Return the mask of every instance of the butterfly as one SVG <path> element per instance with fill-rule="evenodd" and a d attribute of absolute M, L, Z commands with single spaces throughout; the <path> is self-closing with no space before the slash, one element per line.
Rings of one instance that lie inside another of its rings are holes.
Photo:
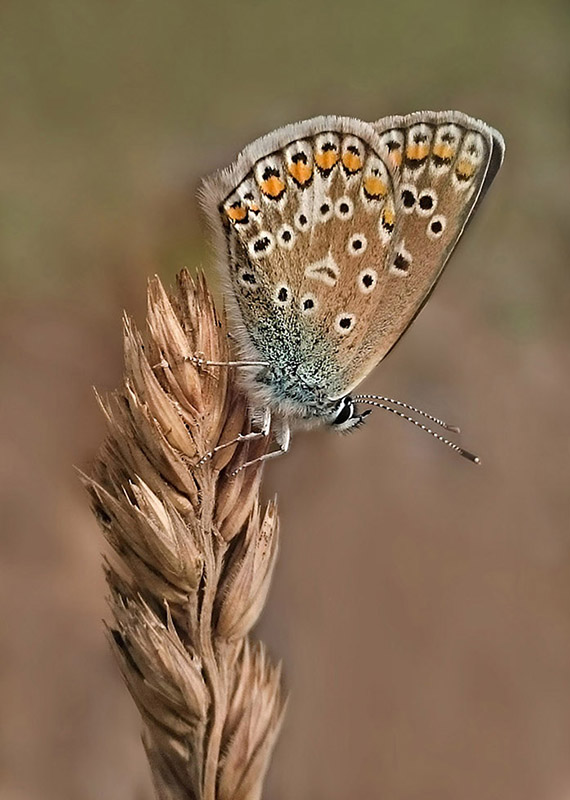
<path fill-rule="evenodd" d="M 353 394 L 355 389 L 401 338 L 429 297 L 457 243 L 501 166 L 505 148 L 501 134 L 486 124 L 457 111 L 434 112 L 424 111 L 368 123 L 348 117 L 322 116 L 277 129 L 246 147 L 231 166 L 205 180 L 201 198 L 212 226 L 228 300 L 232 334 L 240 351 L 239 374 L 262 429 L 237 438 L 273 435 L 279 449 L 260 457 L 269 458 L 288 450 L 291 428 L 324 424 L 343 432 L 361 426 L 370 410 L 359 411 L 359 405 L 377 406 L 408 419 L 475 463 L 478 458 L 395 407 L 413 411 L 450 430 L 459 430 L 410 405 L 381 396 Z"/>

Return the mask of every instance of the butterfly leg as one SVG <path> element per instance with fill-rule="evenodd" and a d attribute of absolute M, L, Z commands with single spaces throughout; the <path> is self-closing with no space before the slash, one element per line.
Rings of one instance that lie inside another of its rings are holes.
<path fill-rule="evenodd" d="M 222 444 L 217 446 L 210 451 L 204 454 L 197 463 L 197 466 L 201 466 L 215 455 L 214 454 L 227 447 L 238 443 L 250 441 L 259 438 L 268 436 L 271 428 L 271 413 L 268 407 L 264 409 L 263 416 L 262 426 L 260 431 L 253 431 L 247 434 L 239 434 L 234 438 Z"/>
<path fill-rule="evenodd" d="M 188 356 L 183 356 L 182 361 L 192 363 L 199 368 L 206 368 L 210 366 L 239 367 L 268 366 L 268 363 L 263 361 L 238 361 L 234 360 L 224 361 L 216 361 L 208 360 L 203 354 L 199 353 Z M 154 365 L 154 369 L 160 368 L 165 369 L 170 369 L 170 364 L 164 357 L 158 364 Z"/>
<path fill-rule="evenodd" d="M 254 464 L 273 458 L 280 456 L 288 451 L 290 444 L 291 434 L 289 425 L 283 418 L 275 428 L 275 439 L 276 443 L 279 447 L 279 449 L 263 455 L 245 463 L 232 472 L 233 477 L 242 470 Z"/>

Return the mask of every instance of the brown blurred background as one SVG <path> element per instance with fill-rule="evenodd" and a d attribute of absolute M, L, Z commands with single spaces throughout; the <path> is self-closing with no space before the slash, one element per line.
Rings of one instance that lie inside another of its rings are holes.
<path fill-rule="evenodd" d="M 498 126 L 508 142 L 506 163 L 439 288 L 407 337 L 365 385 L 366 389 L 408 400 L 462 425 L 465 444 L 480 453 L 485 464 L 478 470 L 412 428 L 379 411 L 355 436 L 298 435 L 290 454 L 267 469 L 266 493 L 279 492 L 283 545 L 272 592 L 259 632 L 283 664 L 292 701 L 266 786 L 270 800 L 341 800 L 358 797 L 397 800 L 567 800 L 570 796 L 570 395 L 568 246 L 570 8 L 566 0 L 485 0 L 469 5 L 440 0 L 321 2 L 149 0 L 3 0 L 0 10 L 2 122 L 0 126 L 1 352 L 0 755 L 0 796 L 5 800 L 147 800 L 152 796 L 135 713 L 108 650 L 101 621 L 106 612 L 99 554 L 103 546 L 72 465 L 87 468 L 105 432 L 91 389 L 111 390 L 121 379 L 121 308 L 126 307 L 142 324 L 146 278 L 156 271 L 168 282 L 180 267 L 212 267 L 194 195 L 200 176 L 228 162 L 247 141 L 283 123 L 322 113 L 348 114 L 367 119 L 424 108 L 458 108 Z"/>

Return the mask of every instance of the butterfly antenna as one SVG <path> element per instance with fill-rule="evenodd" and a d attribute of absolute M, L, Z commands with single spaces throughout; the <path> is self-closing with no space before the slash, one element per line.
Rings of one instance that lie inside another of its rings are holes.
<path fill-rule="evenodd" d="M 473 463 L 480 464 L 481 462 L 479 457 L 442 436 L 406 414 L 380 402 L 372 401 L 374 400 L 365 399 L 360 401 L 390 412 L 402 418 L 416 426 Z M 364 396 L 358 396 L 361 398 Z M 359 398 L 353 398 L 356 400 Z"/>
<path fill-rule="evenodd" d="M 426 418 L 448 431 L 459 434 L 461 432 L 458 426 L 451 425 L 415 407 L 403 402 L 391 398 L 380 396 L 365 394 L 367 395 L 358 395 L 353 397 L 354 401 L 366 403 L 370 400 L 375 400 L 405 408 L 418 414 L 425 418 Z"/>

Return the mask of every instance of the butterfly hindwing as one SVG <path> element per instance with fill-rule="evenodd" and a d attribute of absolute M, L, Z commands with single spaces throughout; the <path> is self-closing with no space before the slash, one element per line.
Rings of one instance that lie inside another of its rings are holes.
<path fill-rule="evenodd" d="M 299 377 L 305 387 L 317 383 L 328 398 L 345 392 L 346 365 L 369 350 L 368 333 L 382 283 L 388 274 L 385 267 L 397 229 L 398 206 L 393 172 L 379 155 L 380 141 L 372 126 L 356 120 L 331 117 L 321 118 L 285 128 L 247 147 L 233 167 L 208 186 L 210 208 L 214 201 L 222 221 L 231 289 L 246 339 L 245 350 L 277 365 Z"/>
<path fill-rule="evenodd" d="M 378 315 L 370 333 L 374 354 L 370 360 L 360 359 L 351 364 L 347 382 L 351 386 L 359 382 L 369 370 L 389 352 L 419 312 L 432 291 L 475 208 L 490 185 L 502 162 L 505 145 L 500 134 L 485 124 L 458 112 L 419 112 L 403 117 L 394 117 L 381 120 L 373 125 L 380 135 L 381 147 L 380 154 L 396 172 L 402 221 L 393 243 L 393 251 L 385 267 L 386 273 L 378 300 Z"/>

